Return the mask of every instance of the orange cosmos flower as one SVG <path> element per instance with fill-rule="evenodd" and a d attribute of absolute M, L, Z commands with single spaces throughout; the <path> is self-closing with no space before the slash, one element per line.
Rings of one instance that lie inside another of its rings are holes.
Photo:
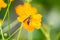
<path fill-rule="evenodd" d="M 5 8 L 7 5 L 3 0 L 0 0 L 0 8 Z"/>
<path fill-rule="evenodd" d="M 42 15 L 37 13 L 37 9 L 33 7 L 28 3 L 23 4 L 25 5 L 19 5 L 15 8 L 16 10 L 16 12 L 18 16 L 17 20 L 18 18 L 18 22 L 19 21 L 23 23 L 23 28 L 29 31 L 30 32 L 31 32 L 35 29 L 33 28 L 37 29 L 40 29 L 41 23 L 41 21 Z"/>

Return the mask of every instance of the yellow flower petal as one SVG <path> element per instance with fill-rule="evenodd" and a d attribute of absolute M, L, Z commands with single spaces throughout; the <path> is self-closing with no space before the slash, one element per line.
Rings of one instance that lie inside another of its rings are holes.
<path fill-rule="evenodd" d="M 41 14 L 34 14 L 36 15 L 32 15 L 31 18 L 32 22 L 34 20 L 37 20 L 35 21 L 41 20 L 42 16 Z"/>
<path fill-rule="evenodd" d="M 24 15 L 17 17 L 17 20 L 20 22 L 22 22 L 28 17 Z"/>
<path fill-rule="evenodd" d="M 20 18 L 22 17 L 22 21 L 23 20 L 27 18 L 31 15 L 38 13 L 37 12 L 36 8 L 32 7 L 29 3 L 25 3 L 24 5 L 18 5 L 15 9 L 18 16 L 20 16 Z M 20 20 L 21 20 L 21 19 L 20 19 Z"/>
<path fill-rule="evenodd" d="M 15 8 L 17 15 L 23 15 L 24 13 L 24 7 L 21 5 L 19 5 Z"/>
<path fill-rule="evenodd" d="M 27 21 L 26 19 L 23 23 L 24 26 L 22 27 L 25 29 L 29 32 L 33 32 L 34 31 L 34 27 L 32 25 L 28 25 L 27 22 Z"/>
<path fill-rule="evenodd" d="M 0 0 L 0 8 L 5 8 L 7 5 L 3 0 Z"/>
<path fill-rule="evenodd" d="M 37 29 L 39 29 L 41 25 L 41 21 L 42 15 L 38 14 L 34 14 L 36 15 L 32 15 L 30 19 L 30 24 L 32 25 Z"/>
<path fill-rule="evenodd" d="M 32 22 L 29 24 L 34 26 L 34 28 L 39 29 L 40 29 L 41 25 L 41 23 L 37 22 L 39 23 L 33 22 Z"/>
<path fill-rule="evenodd" d="M 2 25 L 3 21 L 4 20 L 0 19 L 0 27 Z"/>

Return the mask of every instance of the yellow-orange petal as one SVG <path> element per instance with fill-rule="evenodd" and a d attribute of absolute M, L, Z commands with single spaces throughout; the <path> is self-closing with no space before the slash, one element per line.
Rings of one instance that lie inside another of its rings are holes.
<path fill-rule="evenodd" d="M 26 15 L 20 15 L 22 16 L 17 17 L 17 19 L 19 22 L 23 22 L 27 17 Z"/>
<path fill-rule="evenodd" d="M 23 15 L 24 13 L 24 9 L 23 5 L 18 5 L 18 7 L 17 5 L 15 9 L 17 14 L 18 15 Z"/>
<path fill-rule="evenodd" d="M 32 6 L 32 11 L 31 9 L 32 13 L 37 13 L 37 9 L 33 7 Z"/>
<path fill-rule="evenodd" d="M 30 11 L 30 9 L 28 9 L 21 5 L 18 5 L 15 9 L 18 16 L 20 16 L 25 17 L 23 18 L 24 21 L 24 18 L 26 19 L 27 18 L 32 14 Z"/>
<path fill-rule="evenodd" d="M 30 19 L 30 24 L 32 25 L 37 29 L 39 29 L 41 25 L 41 21 L 42 15 L 38 14 L 34 14 L 36 15 L 32 15 Z"/>
<path fill-rule="evenodd" d="M 34 14 L 38 13 L 37 12 L 37 9 L 33 7 L 32 6 L 32 5 L 28 3 L 24 3 L 25 11 L 25 12 L 31 14 L 29 15 Z"/>
<path fill-rule="evenodd" d="M 0 8 L 5 8 L 7 5 L 3 0 L 0 0 Z"/>
<path fill-rule="evenodd" d="M 26 19 L 23 23 L 23 28 L 27 30 L 29 32 L 33 32 L 34 31 L 34 27 L 32 25 L 28 25 L 27 22 L 27 21 Z"/>
<path fill-rule="evenodd" d="M 32 15 L 31 18 L 32 22 L 34 20 L 37 20 L 35 21 L 41 20 L 42 16 L 41 14 L 34 14 L 36 15 Z"/>
<path fill-rule="evenodd" d="M 15 9 L 17 14 L 19 15 L 23 15 L 24 14 L 28 16 L 34 14 L 38 13 L 37 12 L 37 9 L 33 7 L 30 7 L 32 6 L 28 3 L 24 3 L 24 5 L 18 5 Z"/>
<path fill-rule="evenodd" d="M 40 29 L 41 25 L 41 23 L 39 21 L 38 23 L 34 22 L 30 22 L 30 25 L 33 25 L 35 27 L 33 28 Z"/>
<path fill-rule="evenodd" d="M 28 33 L 29 32 L 33 32 L 34 31 L 34 27 L 30 26 L 27 28 Z"/>
<path fill-rule="evenodd" d="M 28 26 L 26 23 L 24 26 L 24 30 L 25 29 L 29 32 L 33 32 L 34 31 L 34 27 L 32 26 Z"/>

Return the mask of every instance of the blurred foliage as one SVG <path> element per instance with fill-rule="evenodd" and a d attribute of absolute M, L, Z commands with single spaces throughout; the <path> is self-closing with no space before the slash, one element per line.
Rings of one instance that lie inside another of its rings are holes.
<path fill-rule="evenodd" d="M 46 9 L 47 7 L 47 9 L 57 5 L 58 6 L 60 6 L 60 0 L 33 0 L 31 1 L 38 4 L 42 4 Z"/>

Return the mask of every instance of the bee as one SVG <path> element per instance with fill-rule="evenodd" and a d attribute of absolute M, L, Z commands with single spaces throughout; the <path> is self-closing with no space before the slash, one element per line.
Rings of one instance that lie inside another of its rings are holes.
<path fill-rule="evenodd" d="M 26 21 L 27 19 L 27 23 L 29 26 L 30 21 L 30 16 L 23 21 Z"/>
<path fill-rule="evenodd" d="M 30 21 L 30 17 L 28 17 L 27 25 L 28 24 L 29 26 Z"/>

